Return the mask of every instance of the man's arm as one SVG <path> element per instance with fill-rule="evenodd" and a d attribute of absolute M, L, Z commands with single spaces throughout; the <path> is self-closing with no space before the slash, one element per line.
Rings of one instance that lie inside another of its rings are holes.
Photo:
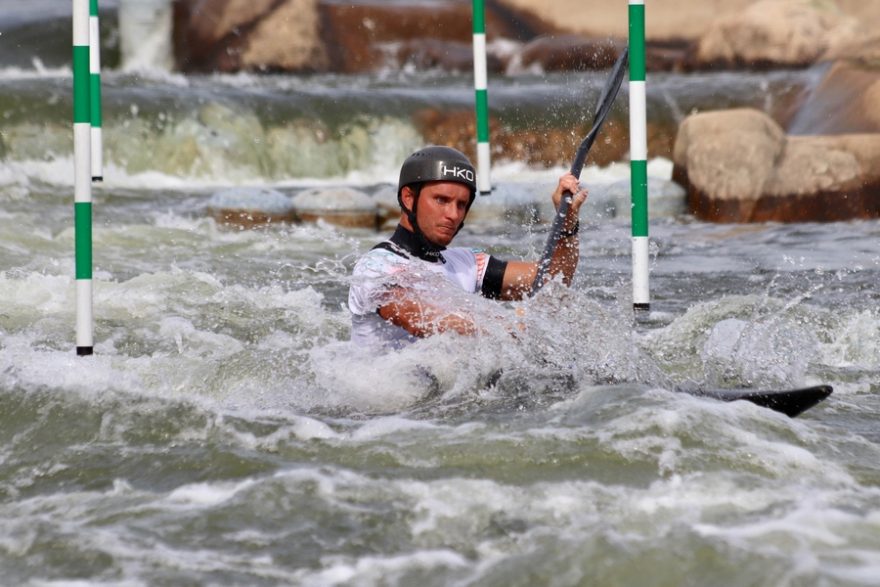
<path fill-rule="evenodd" d="M 579 210 L 587 196 L 587 192 L 579 187 L 578 180 L 572 174 L 568 173 L 561 177 L 553 196 L 554 205 L 558 208 L 562 198 L 566 192 L 572 194 L 572 203 L 562 227 L 562 234 L 552 255 L 545 279 L 549 280 L 561 272 L 565 286 L 570 286 L 576 270 L 579 259 L 579 240 L 577 232 Z M 501 300 L 520 300 L 527 296 L 537 273 L 538 262 L 516 261 L 509 261 L 502 280 Z"/>
<path fill-rule="evenodd" d="M 384 319 L 404 329 L 412 335 L 421 338 L 444 332 L 453 331 L 463 335 L 471 335 L 476 334 L 477 328 L 472 318 L 464 313 L 446 311 L 419 300 L 410 293 L 403 290 L 399 290 L 394 294 L 395 300 L 381 306 L 378 310 L 379 315 Z"/>
<path fill-rule="evenodd" d="M 531 290 L 532 284 L 537 274 L 537 262 L 513 261 L 508 263 L 503 279 L 501 300 L 520 300 L 526 297 Z M 554 252 L 544 279 L 548 281 L 561 272 L 563 283 L 567 286 L 571 285 L 579 259 L 579 240 L 577 234 L 572 235 L 574 236 L 561 238 Z"/>

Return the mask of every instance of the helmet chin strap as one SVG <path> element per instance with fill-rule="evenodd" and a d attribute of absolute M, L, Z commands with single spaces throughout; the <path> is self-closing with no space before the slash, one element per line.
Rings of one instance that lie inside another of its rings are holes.
<path fill-rule="evenodd" d="M 417 239 L 422 250 L 421 253 L 428 257 L 443 259 L 441 253 L 446 247 L 434 243 L 429 240 L 418 225 L 417 216 L 417 211 L 418 201 L 422 186 L 419 185 L 414 188 L 410 187 L 414 194 L 412 210 L 408 210 L 401 201 L 401 205 L 413 229 L 413 232 Z"/>

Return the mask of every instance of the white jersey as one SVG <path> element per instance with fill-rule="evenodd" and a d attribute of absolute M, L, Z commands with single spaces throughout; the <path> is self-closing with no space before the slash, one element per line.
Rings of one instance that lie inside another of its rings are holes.
<path fill-rule="evenodd" d="M 466 248 L 445 249 L 432 261 L 414 255 L 410 249 L 405 248 L 408 238 L 401 244 L 400 227 L 390 241 L 385 241 L 359 259 L 354 269 L 349 294 L 348 305 L 352 315 L 351 340 L 361 346 L 369 347 L 400 348 L 414 341 L 414 337 L 403 328 L 383 319 L 377 309 L 391 301 L 389 294 L 396 286 L 414 290 L 430 288 L 438 277 L 468 293 L 481 292 L 488 297 L 496 297 L 506 264 L 485 253 Z M 490 266 L 490 284 L 484 282 Z"/>

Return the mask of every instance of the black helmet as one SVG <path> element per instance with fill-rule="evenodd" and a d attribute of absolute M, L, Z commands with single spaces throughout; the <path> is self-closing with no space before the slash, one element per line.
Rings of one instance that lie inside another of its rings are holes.
<path fill-rule="evenodd" d="M 428 146 L 413 153 L 403 163 L 400 173 L 398 191 L 398 201 L 403 209 L 401 194 L 404 186 L 432 181 L 447 181 L 456 182 L 467 186 L 470 191 L 470 200 L 468 207 L 473 203 L 476 192 L 476 172 L 468 158 L 461 152 L 453 148 L 442 146 Z"/>

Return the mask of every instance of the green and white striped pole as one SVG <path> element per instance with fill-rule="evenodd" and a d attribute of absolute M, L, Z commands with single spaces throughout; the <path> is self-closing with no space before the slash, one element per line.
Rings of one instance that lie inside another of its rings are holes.
<path fill-rule="evenodd" d="M 103 181 L 103 156 L 101 98 L 101 72 L 100 39 L 98 8 L 98 0 L 90 0 L 90 34 L 89 38 L 90 50 L 90 112 L 91 134 L 91 181 Z"/>
<path fill-rule="evenodd" d="M 76 307 L 76 355 L 91 355 L 93 351 L 92 294 L 92 217 L 91 168 L 90 77 L 90 29 L 89 0 L 73 0 L 73 94 L 74 168 L 74 200 Z"/>
<path fill-rule="evenodd" d="M 649 283 L 649 242 L 647 158 L 645 36 L 645 0 L 629 0 L 629 71 L 630 75 L 629 92 L 632 219 L 632 252 L 633 306 L 635 310 L 650 310 Z"/>
<path fill-rule="evenodd" d="M 485 26 L 485 13 L 484 0 L 473 0 L 473 43 L 474 65 L 474 78 L 477 138 L 477 186 L 480 193 L 486 195 L 491 192 L 489 131 L 488 110 L 486 43 Z"/>

